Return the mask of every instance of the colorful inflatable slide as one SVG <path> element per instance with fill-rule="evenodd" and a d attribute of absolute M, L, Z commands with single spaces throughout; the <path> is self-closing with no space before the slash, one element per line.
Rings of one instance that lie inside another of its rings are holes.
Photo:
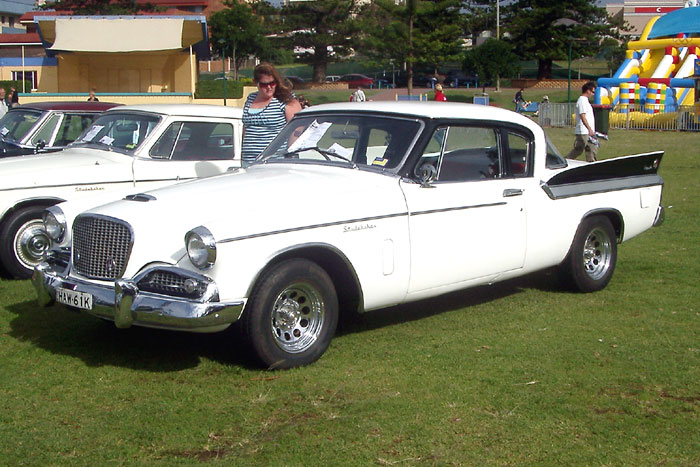
<path fill-rule="evenodd" d="M 688 2 L 688 6 L 651 19 L 645 27 L 639 40 L 629 42 L 625 60 L 612 78 L 599 78 L 595 99 L 595 103 L 611 105 L 623 113 L 628 109 L 636 108 L 648 113 L 675 112 L 679 105 L 689 106 L 694 104 L 694 80 L 687 77 L 694 75 L 694 62 L 700 54 L 700 7 L 691 5 L 697 2 Z"/>

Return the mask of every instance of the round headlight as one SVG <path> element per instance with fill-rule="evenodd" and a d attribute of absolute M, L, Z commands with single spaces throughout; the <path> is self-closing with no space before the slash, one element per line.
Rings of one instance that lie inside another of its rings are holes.
<path fill-rule="evenodd" d="M 216 243 L 214 238 L 210 231 L 202 226 L 200 226 L 186 233 L 185 239 L 186 249 L 190 260 L 198 269 L 208 269 L 216 262 Z"/>
<path fill-rule="evenodd" d="M 65 217 L 61 209 L 56 206 L 52 206 L 43 212 L 43 223 L 48 236 L 55 242 L 59 243 L 63 240 L 66 230 L 66 224 Z"/>

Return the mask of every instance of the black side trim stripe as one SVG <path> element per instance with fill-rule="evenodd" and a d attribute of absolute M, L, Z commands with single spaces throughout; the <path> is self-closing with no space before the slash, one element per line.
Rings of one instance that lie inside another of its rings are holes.
<path fill-rule="evenodd" d="M 267 232 L 225 239 L 223 240 L 217 241 L 218 244 L 263 237 L 280 234 L 301 231 L 334 226 L 362 222 L 393 218 L 407 216 L 409 212 L 401 212 L 403 213 L 398 213 L 380 216 L 376 216 L 354 219 L 331 222 L 327 223 L 310 225 Z"/>
<path fill-rule="evenodd" d="M 455 211 L 473 209 L 479 208 L 499 206 L 506 205 L 508 202 L 500 202 L 496 203 L 492 203 L 476 205 L 461 206 L 439 209 L 422 211 L 414 212 L 410 213 L 411 216 L 415 216 L 428 214 L 441 213 Z"/>
<path fill-rule="evenodd" d="M 130 183 L 134 183 L 133 179 L 106 182 L 86 183 L 72 183 L 52 185 L 30 186 L 0 189 L 0 192 L 7 191 L 14 191 L 30 189 L 47 188 L 79 187 L 86 186 L 94 186 L 98 187 L 100 186 L 121 184 Z M 198 177 L 182 177 L 180 178 L 152 179 L 144 180 L 136 180 L 136 184 L 143 183 L 147 183 L 168 181 L 177 182 L 177 183 L 195 179 Z"/>
<path fill-rule="evenodd" d="M 579 196 L 640 188 L 663 185 L 663 179 L 657 174 L 614 179 L 550 186 L 543 183 L 542 188 L 549 197 L 553 200 Z"/>

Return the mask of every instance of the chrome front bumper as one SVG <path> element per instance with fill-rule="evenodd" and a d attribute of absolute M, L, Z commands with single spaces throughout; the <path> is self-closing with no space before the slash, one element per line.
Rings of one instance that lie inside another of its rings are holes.
<path fill-rule="evenodd" d="M 244 305 L 243 301 L 233 302 L 199 301 L 140 291 L 135 281 L 119 279 L 112 285 L 107 286 L 65 276 L 65 272 L 54 269 L 51 264 L 44 262 L 35 267 L 32 279 L 41 306 L 48 306 L 56 303 L 56 288 L 62 288 L 93 295 L 92 310 L 78 309 L 82 312 L 113 321 L 118 328 L 127 328 L 134 325 L 167 329 L 203 332 L 214 332 L 222 330 L 239 319 Z"/>

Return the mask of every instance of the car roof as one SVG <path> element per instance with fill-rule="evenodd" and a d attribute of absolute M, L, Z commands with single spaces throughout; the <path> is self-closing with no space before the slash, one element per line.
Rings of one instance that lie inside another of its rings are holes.
<path fill-rule="evenodd" d="M 429 101 L 425 102 L 398 101 L 369 101 L 365 102 L 347 102 L 315 105 L 300 111 L 299 115 L 324 111 L 331 112 L 344 112 L 355 113 L 359 111 L 368 113 L 387 114 L 393 114 L 401 116 L 434 119 L 481 120 L 516 123 L 533 129 L 539 126 L 529 118 L 515 112 L 498 107 L 463 103 Z"/>
<path fill-rule="evenodd" d="M 222 105 L 196 104 L 142 104 L 140 105 L 129 105 L 111 109 L 110 112 L 116 111 L 120 112 L 125 111 L 137 111 L 161 114 L 166 115 L 175 115 L 197 117 L 213 117 L 242 119 L 242 108 L 236 107 L 225 107 Z"/>
<path fill-rule="evenodd" d="M 101 112 L 114 107 L 123 105 L 118 103 L 102 102 L 74 101 L 52 101 L 48 102 L 39 102 L 23 104 L 15 108 L 22 109 L 34 109 L 44 111 L 52 110 L 57 111 L 90 111 Z"/>

